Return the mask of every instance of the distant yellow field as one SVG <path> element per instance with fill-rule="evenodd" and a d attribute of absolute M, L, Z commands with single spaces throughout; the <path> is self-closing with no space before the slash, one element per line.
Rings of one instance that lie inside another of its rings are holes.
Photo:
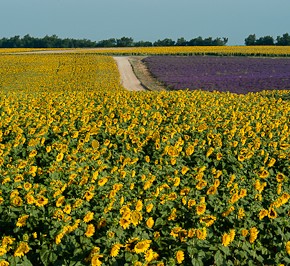
<path fill-rule="evenodd" d="M 166 54 L 185 55 L 224 55 L 259 56 L 290 56 L 290 46 L 178 46 L 176 47 L 145 47 L 137 48 L 139 47 L 125 48 L 94 48 L 72 49 L 36 49 L 32 48 L 24 49 L 0 49 L 0 53 L 9 53 L 31 51 L 41 51 L 54 50 L 52 51 L 63 50 L 68 51 L 73 53 L 77 52 L 86 53 L 91 53 L 113 55 L 162 55 Z"/>

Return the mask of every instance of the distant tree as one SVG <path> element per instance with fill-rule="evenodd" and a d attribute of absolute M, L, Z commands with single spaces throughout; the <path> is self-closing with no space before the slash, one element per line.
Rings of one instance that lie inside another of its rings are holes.
<path fill-rule="evenodd" d="M 212 41 L 212 45 L 215 46 L 222 46 L 226 45 L 227 41 L 228 43 L 228 38 L 223 37 L 221 40 L 221 38 L 217 38 Z"/>
<path fill-rule="evenodd" d="M 133 42 L 134 42 L 133 38 L 129 37 L 123 37 L 119 39 L 117 39 L 116 44 L 117 47 L 131 47 L 133 46 Z"/>
<path fill-rule="evenodd" d="M 169 38 L 164 38 L 166 39 L 155 41 L 153 44 L 153 46 L 174 46 L 175 42 L 174 40 L 173 42 L 173 40 Z"/>
<path fill-rule="evenodd" d="M 256 43 L 256 35 L 254 34 L 250 34 L 245 40 L 245 45 L 248 46 L 255 45 Z"/>
<path fill-rule="evenodd" d="M 142 41 L 134 42 L 134 46 L 137 47 L 149 47 L 153 46 L 152 42 L 148 41 L 144 41 L 140 40 Z"/>
<path fill-rule="evenodd" d="M 86 39 L 76 39 L 68 38 L 62 39 L 55 35 L 50 36 L 48 35 L 42 38 L 38 38 L 32 37 L 28 34 L 22 38 L 18 35 L 10 38 L 4 38 L 0 39 L 0 48 L 61 48 L 94 47 L 132 47 L 134 46 L 139 47 L 162 46 L 182 46 L 221 45 L 225 45 L 229 39 L 225 38 L 217 38 L 213 40 L 211 36 L 203 40 L 200 36 L 189 41 L 186 41 L 184 37 L 178 38 L 176 42 L 170 38 L 166 38 L 162 40 L 158 40 L 153 43 L 149 41 L 143 41 L 134 42 L 133 38 L 129 37 L 123 37 L 119 39 L 111 38 L 106 40 L 102 40 L 98 42 L 93 41 Z M 283 37 L 279 37 L 279 44 L 283 40 L 288 38 L 290 35 L 283 35 Z"/>
<path fill-rule="evenodd" d="M 274 45 L 274 38 L 271 36 L 263 36 L 265 37 L 260 37 L 260 38 L 256 40 L 255 45 Z"/>
<path fill-rule="evenodd" d="M 290 45 L 290 35 L 288 33 L 284 33 L 282 37 L 281 36 L 277 36 L 276 42 L 276 46 L 277 45 L 287 46 Z"/>
<path fill-rule="evenodd" d="M 209 38 L 205 38 L 203 42 L 204 44 L 202 45 L 208 46 L 212 46 L 213 44 L 213 42 L 212 37 L 207 37 Z"/>
<path fill-rule="evenodd" d="M 187 45 L 190 46 L 200 46 L 204 45 L 204 42 L 202 37 L 200 35 L 199 37 L 191 39 L 192 40 L 188 41 Z"/>
<path fill-rule="evenodd" d="M 111 39 L 103 40 L 102 40 L 97 43 L 97 47 L 115 47 L 116 45 L 116 39 L 114 38 L 109 38 Z"/>
<path fill-rule="evenodd" d="M 175 44 L 177 46 L 186 46 L 187 44 L 187 42 L 184 37 L 180 37 L 182 38 L 178 38 Z"/>

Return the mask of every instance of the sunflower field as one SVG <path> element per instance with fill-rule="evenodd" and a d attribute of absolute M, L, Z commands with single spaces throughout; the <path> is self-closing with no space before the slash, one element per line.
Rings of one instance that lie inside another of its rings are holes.
<path fill-rule="evenodd" d="M 178 46 L 160 47 L 156 46 L 150 47 L 127 47 L 97 48 L 28 48 L 0 48 L 0 54 L 9 53 L 32 52 L 36 52 L 48 51 L 57 53 L 61 50 L 72 53 L 84 53 L 104 55 L 188 55 L 186 56 L 195 55 L 206 55 L 229 56 L 242 56 L 283 57 L 290 57 L 290 46 L 276 46 L 270 45 L 272 46 Z"/>
<path fill-rule="evenodd" d="M 216 92 L 196 91 L 128 92 L 120 84 L 119 72 L 112 57 L 93 54 L 70 54 L 40 55 L 0 55 L 0 265 L 95 265 L 159 265 L 290 265 L 290 101 L 282 98 L 288 91 L 266 91 L 244 95 Z"/>

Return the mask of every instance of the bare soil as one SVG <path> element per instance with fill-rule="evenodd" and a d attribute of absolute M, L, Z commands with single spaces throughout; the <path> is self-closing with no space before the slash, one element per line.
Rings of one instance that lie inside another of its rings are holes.
<path fill-rule="evenodd" d="M 145 89 L 141 84 L 141 83 L 137 78 L 134 73 L 131 65 L 129 61 L 128 57 L 122 56 L 117 56 L 113 57 L 116 62 L 117 63 L 121 78 L 121 83 L 127 90 L 132 91 L 145 91 Z"/>
<path fill-rule="evenodd" d="M 141 61 L 146 57 L 144 56 L 132 56 L 128 58 L 131 65 L 134 73 L 139 80 L 142 86 L 151 91 L 161 91 L 166 90 L 166 88 L 163 83 L 160 82 L 154 77 L 152 75 L 145 64 Z"/>

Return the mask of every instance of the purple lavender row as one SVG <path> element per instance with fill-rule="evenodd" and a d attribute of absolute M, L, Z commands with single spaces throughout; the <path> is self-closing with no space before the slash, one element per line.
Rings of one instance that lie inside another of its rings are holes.
<path fill-rule="evenodd" d="M 228 91 L 234 93 L 240 93 L 244 94 L 250 92 L 258 92 L 264 90 L 290 90 L 290 58 L 262 58 L 240 57 L 227 57 L 205 56 L 190 56 L 186 57 L 178 56 L 152 56 L 143 59 L 153 76 L 164 83 L 168 88 L 173 90 L 188 89 L 193 90 L 200 89 L 210 91 L 216 90 L 221 91 Z"/>

